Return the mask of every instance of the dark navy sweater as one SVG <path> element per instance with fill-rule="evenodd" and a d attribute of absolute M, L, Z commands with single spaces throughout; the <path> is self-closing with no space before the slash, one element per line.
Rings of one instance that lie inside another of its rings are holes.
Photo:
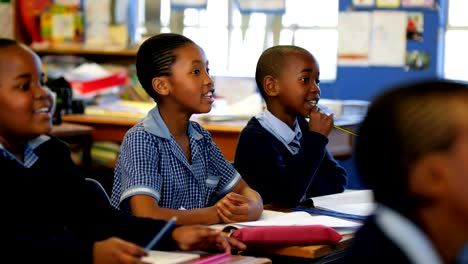
<path fill-rule="evenodd" d="M 236 151 L 234 165 L 245 181 L 262 196 L 264 204 L 274 204 L 284 207 L 296 207 L 303 196 L 310 197 L 338 193 L 344 191 L 347 181 L 347 173 L 330 154 L 326 148 L 328 138 L 318 133 L 309 131 L 307 121 L 303 118 L 298 119 L 302 134 L 300 152 L 293 156 L 285 145 L 261 125 L 257 119 L 252 117 L 240 135 Z"/>
<path fill-rule="evenodd" d="M 86 182 L 77 169 L 70 157 L 68 146 L 57 138 L 52 138 L 35 149 L 35 153 L 39 156 L 39 160 L 30 168 L 25 168 L 16 161 L 0 153 L 0 165 L 3 185 L 0 195 L 3 206 L 2 214 L 4 231 L 2 237 L 6 242 L 4 257 L 9 256 L 16 263 L 92 263 L 92 250 L 94 242 L 116 236 L 143 246 L 147 244 L 166 222 L 135 217 L 122 214 L 86 188 Z M 175 247 L 169 233 L 158 246 L 168 249 Z"/>

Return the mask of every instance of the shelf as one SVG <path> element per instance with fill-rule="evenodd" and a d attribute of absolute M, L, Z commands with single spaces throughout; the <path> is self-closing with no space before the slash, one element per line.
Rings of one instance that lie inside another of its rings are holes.
<path fill-rule="evenodd" d="M 40 54 L 68 54 L 91 55 L 95 55 L 102 56 L 100 55 L 117 56 L 128 56 L 135 57 L 136 55 L 137 49 L 129 49 L 109 48 L 103 49 L 84 47 L 80 45 L 66 45 L 62 46 L 46 47 L 47 48 L 39 47 L 32 47 L 34 51 Z"/>
<path fill-rule="evenodd" d="M 137 48 L 130 49 L 110 48 L 105 48 L 103 49 L 91 47 L 86 47 L 82 45 L 78 44 L 67 44 L 69 45 L 64 45 L 49 47 L 31 47 L 37 54 L 41 56 L 48 55 L 73 55 L 80 56 L 92 61 L 103 64 L 110 64 L 127 65 L 134 64 L 136 58 Z"/>

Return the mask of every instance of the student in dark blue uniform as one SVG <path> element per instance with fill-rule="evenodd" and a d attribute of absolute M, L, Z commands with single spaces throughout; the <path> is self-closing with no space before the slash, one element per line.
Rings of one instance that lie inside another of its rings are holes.
<path fill-rule="evenodd" d="M 122 213 L 87 189 L 85 180 L 79 173 L 71 158 L 68 146 L 57 138 L 48 135 L 52 128 L 52 119 L 54 103 L 53 97 L 44 84 L 44 75 L 39 57 L 27 47 L 11 39 L 0 39 L 0 164 L 2 179 L 2 188 L 0 196 L 3 205 L 2 212 L 3 225 L 2 238 L 4 242 L 2 248 L 3 256 L 17 263 L 144 263 L 140 258 L 148 253 L 140 246 L 146 245 L 164 225 L 165 221 L 133 217 Z M 160 249 L 209 250 L 229 251 L 231 246 L 245 248 L 243 244 L 233 239 L 224 237 L 220 232 L 201 226 L 184 226 L 170 229 L 156 246 Z"/>
<path fill-rule="evenodd" d="M 316 104 L 320 97 L 319 80 L 319 66 L 313 55 L 303 48 L 295 46 L 274 46 L 264 51 L 258 61 L 255 78 L 260 92 L 266 103 L 266 110 L 250 120 L 240 135 L 236 151 L 234 165 L 249 185 L 260 193 L 265 204 L 272 203 L 280 206 L 291 207 L 297 206 L 305 198 L 342 192 L 345 188 L 347 181 L 347 173 L 330 154 L 326 148 L 328 141 L 327 137 L 333 128 L 333 115 L 329 116 L 318 111 Z"/>
<path fill-rule="evenodd" d="M 468 84 L 441 80 L 434 80 L 402 85 L 386 91 L 373 101 L 361 126 L 356 143 L 355 158 L 359 175 L 367 186 L 372 189 L 378 205 L 374 215 L 370 217 L 355 235 L 353 245 L 348 249 L 349 254 L 342 263 L 468 263 L 468 158 Z"/>

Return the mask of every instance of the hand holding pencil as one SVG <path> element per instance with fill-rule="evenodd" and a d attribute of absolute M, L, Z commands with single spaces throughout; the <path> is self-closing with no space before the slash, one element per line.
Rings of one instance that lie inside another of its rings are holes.
<path fill-rule="evenodd" d="M 187 226 L 182 226 L 178 227 L 173 231 L 172 236 L 181 250 L 193 250 L 212 251 L 230 253 L 231 249 L 246 250 L 246 245 L 236 239 L 225 236 L 220 230 L 216 230 L 202 225 L 189 225 Z"/>
<path fill-rule="evenodd" d="M 327 115 L 321 111 L 319 107 L 317 105 L 319 99 L 317 98 L 316 100 L 312 100 L 308 103 L 315 107 L 315 115 L 317 115 L 323 119 L 327 120 L 325 119 L 327 118 L 323 116 L 327 116 L 333 120 L 333 113 L 329 115 Z M 354 132 L 334 124 L 333 125 L 334 128 L 351 135 L 354 136 L 358 136 L 358 134 Z M 320 131 L 313 130 L 312 125 L 311 123 L 316 122 L 318 121 L 314 120 L 311 122 L 310 122 L 309 126 L 313 132 L 314 131 L 321 133 L 320 132 Z M 314 115 L 314 112 L 310 112 L 312 113 L 307 117 L 311 118 L 311 115 Z M 327 137 L 330 131 L 327 132 Z"/>

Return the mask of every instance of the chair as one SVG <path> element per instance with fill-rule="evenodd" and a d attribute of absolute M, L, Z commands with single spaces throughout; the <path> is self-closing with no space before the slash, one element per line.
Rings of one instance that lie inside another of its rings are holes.
<path fill-rule="evenodd" d="M 96 180 L 92 178 L 85 178 L 87 187 L 90 192 L 96 194 L 100 200 L 105 201 L 110 204 L 110 199 L 106 191 L 99 181 Z"/>

